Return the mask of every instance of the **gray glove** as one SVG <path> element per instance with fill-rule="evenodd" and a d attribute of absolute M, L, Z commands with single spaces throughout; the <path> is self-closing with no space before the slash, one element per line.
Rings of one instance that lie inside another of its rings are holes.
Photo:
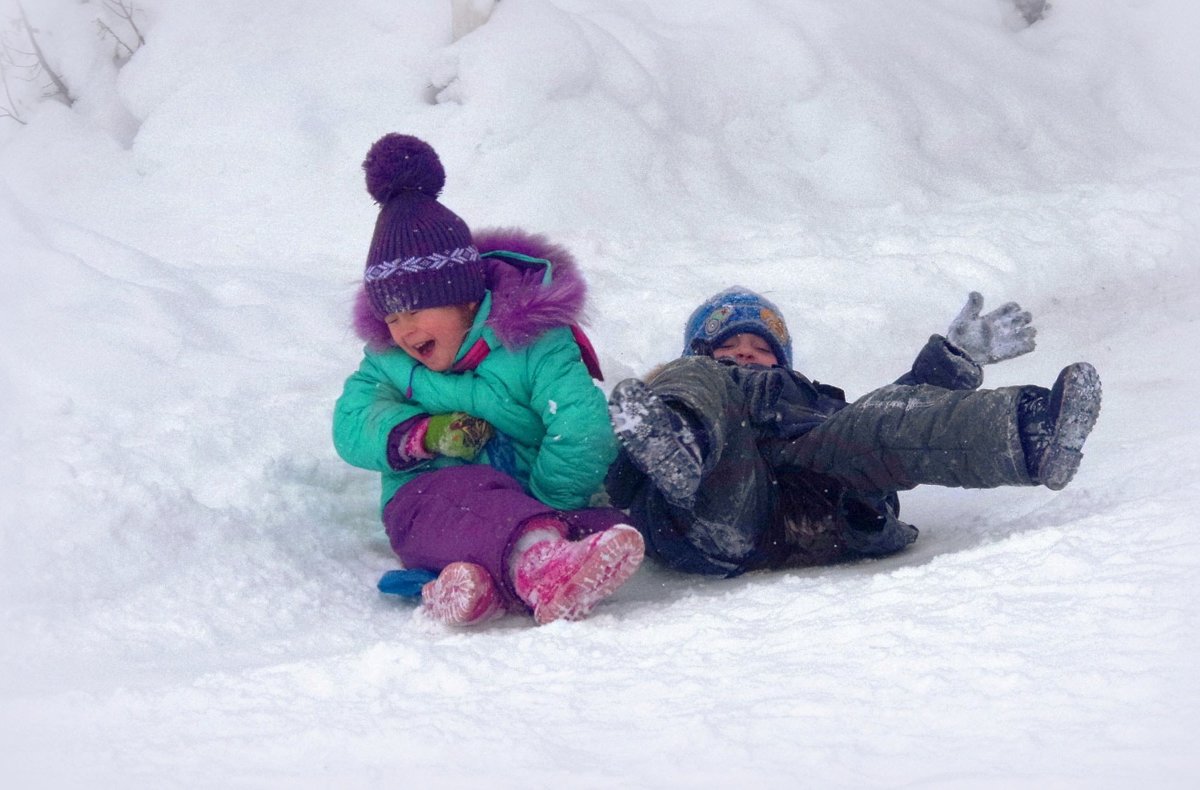
<path fill-rule="evenodd" d="M 1010 359 L 1032 351 L 1035 347 L 1036 329 L 1031 325 L 1032 315 L 1014 302 L 1010 302 L 985 315 L 979 315 L 983 305 L 983 296 L 977 292 L 971 292 L 966 303 L 947 331 L 947 340 L 960 349 L 978 365 L 984 365 Z"/>

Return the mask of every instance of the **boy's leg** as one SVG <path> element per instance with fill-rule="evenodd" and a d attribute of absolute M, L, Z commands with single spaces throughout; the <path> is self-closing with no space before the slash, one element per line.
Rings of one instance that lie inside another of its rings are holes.
<path fill-rule="evenodd" d="M 614 430 L 630 461 L 646 476 L 669 502 L 678 507 L 688 509 L 694 504 L 697 490 L 701 482 L 705 449 L 701 431 L 695 419 L 689 419 L 681 409 L 671 407 L 639 380 L 628 379 L 616 385 L 611 396 L 609 410 Z"/>
<path fill-rule="evenodd" d="M 675 495 L 667 496 L 655 479 L 656 457 L 631 458 L 646 442 L 631 441 L 618 430 L 623 450 L 609 477 L 608 487 L 616 505 L 629 508 L 634 523 L 645 536 L 648 552 L 669 566 L 686 572 L 733 575 L 757 564 L 764 535 L 772 527 L 776 498 L 774 476 L 758 448 L 758 432 L 747 420 L 745 397 L 723 366 L 707 357 L 689 357 L 671 362 L 647 379 L 646 385 L 656 404 L 682 412 L 685 424 L 696 426 L 703 446 L 693 498 L 682 506 Z"/>
<path fill-rule="evenodd" d="M 1098 418 L 1101 402 L 1101 383 L 1095 368 L 1087 363 L 1075 363 L 1063 369 L 1050 392 L 1040 390 L 1028 393 L 1019 406 L 1022 435 L 1030 472 L 1035 481 L 1053 490 L 1061 490 L 1073 479 L 1082 459 L 1082 447 Z"/>
<path fill-rule="evenodd" d="M 781 467 L 793 466 L 829 476 L 851 489 L 868 495 L 908 489 L 923 484 L 970 488 L 1031 484 L 1018 429 L 1017 405 L 1024 388 L 1014 387 L 992 390 L 954 391 L 926 385 L 890 385 L 872 392 L 838 412 L 805 435 L 787 442 L 773 443 Z"/>
<path fill-rule="evenodd" d="M 949 391 L 934 387 L 893 385 L 876 390 L 838 413 L 801 438 L 774 446 L 778 463 L 831 476 L 854 490 L 869 494 L 907 489 L 922 484 L 969 488 L 1041 484 L 1060 489 L 1071 479 L 1082 455 L 1081 446 L 1097 420 L 1100 406 L 1100 381 L 1091 365 L 1081 363 L 1064 368 L 1052 392 L 1036 387 L 1011 387 L 993 390 Z"/>

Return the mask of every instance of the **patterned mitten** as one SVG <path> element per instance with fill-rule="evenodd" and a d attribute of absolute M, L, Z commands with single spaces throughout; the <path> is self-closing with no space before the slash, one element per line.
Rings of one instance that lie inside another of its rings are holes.
<path fill-rule="evenodd" d="M 473 460 L 494 434 L 492 427 L 488 422 L 462 412 L 434 415 L 429 418 L 423 445 L 427 451 L 468 461 Z"/>

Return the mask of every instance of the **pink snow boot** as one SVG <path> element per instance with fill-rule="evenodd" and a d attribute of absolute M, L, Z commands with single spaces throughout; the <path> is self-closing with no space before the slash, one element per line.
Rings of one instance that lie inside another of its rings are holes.
<path fill-rule="evenodd" d="M 521 599 L 531 606 L 537 624 L 545 624 L 559 619 L 576 620 L 585 617 L 598 602 L 612 593 L 633 575 L 644 557 L 644 544 L 641 534 L 631 526 L 620 524 L 577 541 L 569 541 L 548 530 L 541 529 L 528 533 L 517 543 L 510 564 L 515 590 Z"/>
<path fill-rule="evenodd" d="M 458 626 L 475 625 L 491 619 L 503 613 L 503 607 L 498 590 L 491 576 L 485 568 L 473 563 L 460 561 L 449 564 L 442 570 L 436 579 L 424 585 L 422 589 L 423 607 L 430 617 L 444 624 Z"/>

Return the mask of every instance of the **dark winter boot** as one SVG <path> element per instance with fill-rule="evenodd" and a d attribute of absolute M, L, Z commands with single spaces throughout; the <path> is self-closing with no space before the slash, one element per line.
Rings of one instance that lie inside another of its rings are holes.
<path fill-rule="evenodd" d="M 702 475 L 703 455 L 700 439 L 684 417 L 672 409 L 638 379 L 627 379 L 614 387 L 610 402 L 609 411 L 616 435 L 634 465 L 645 474 L 669 502 L 679 507 L 690 508 L 694 503 Z"/>
<path fill-rule="evenodd" d="M 1033 482 L 1054 490 L 1061 490 L 1073 479 L 1082 459 L 1082 446 L 1095 424 L 1100 411 L 1102 394 L 1100 378 L 1094 367 L 1087 363 L 1075 363 L 1062 370 L 1047 397 L 1044 390 L 1033 394 L 1019 407 L 1022 442 L 1025 449 L 1028 468 Z"/>

